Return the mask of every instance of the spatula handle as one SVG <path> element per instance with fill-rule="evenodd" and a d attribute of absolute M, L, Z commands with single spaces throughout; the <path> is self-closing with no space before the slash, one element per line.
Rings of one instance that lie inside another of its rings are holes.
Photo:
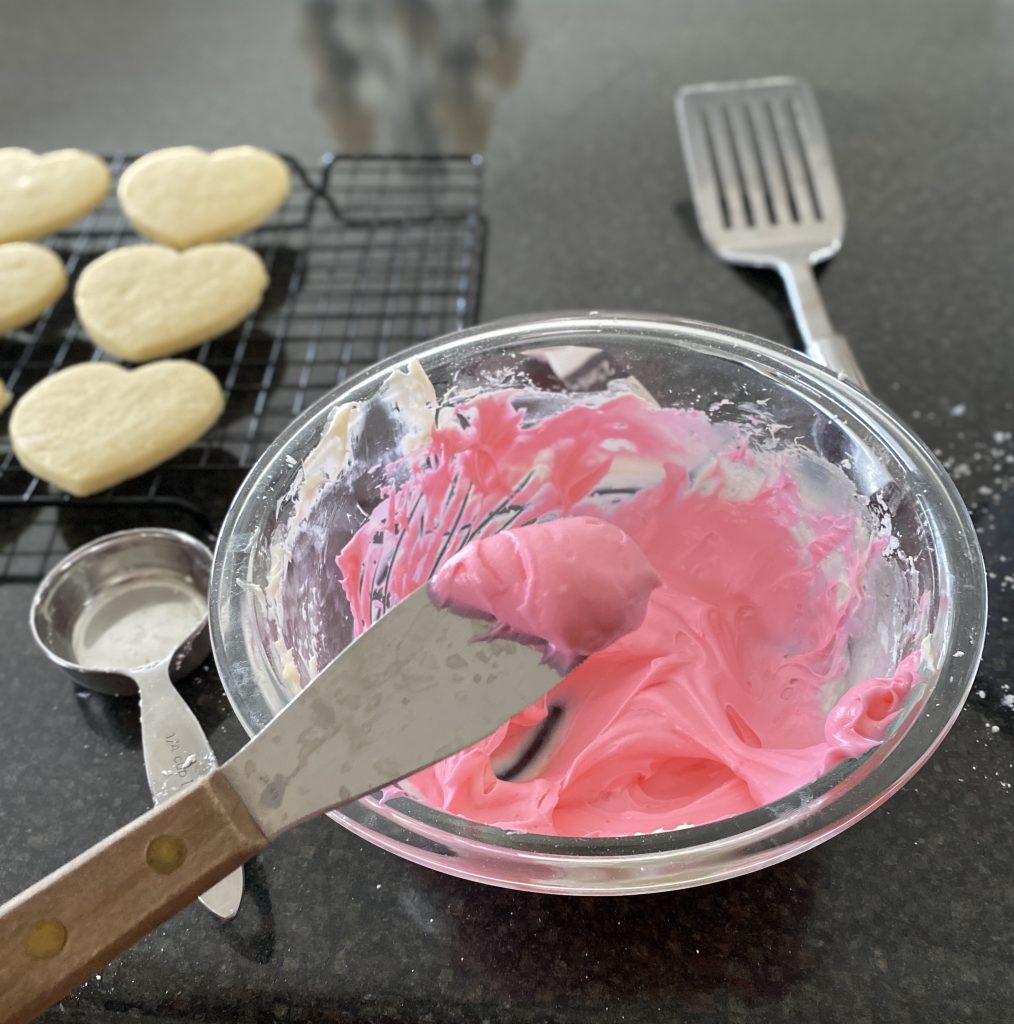
<path fill-rule="evenodd" d="M 841 375 L 864 390 L 869 390 L 864 374 L 855 357 L 848 339 L 840 333 L 832 332 L 831 334 L 811 337 L 806 350 L 811 358 Z"/>
<path fill-rule="evenodd" d="M 264 848 L 267 840 L 223 775 L 217 770 L 97 844 L 0 908 L 0 1024 L 23 1024 L 69 993 L 72 989 L 198 896 L 201 892 Z"/>
<path fill-rule="evenodd" d="M 777 265 L 786 288 L 805 352 L 815 361 L 842 375 L 861 388 L 868 390 L 864 375 L 847 339 L 834 330 L 822 299 L 813 269 L 808 258 L 785 260 Z"/>

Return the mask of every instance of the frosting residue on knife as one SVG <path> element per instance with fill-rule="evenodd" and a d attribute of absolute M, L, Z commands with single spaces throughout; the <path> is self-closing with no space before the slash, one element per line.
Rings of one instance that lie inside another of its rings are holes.
<path fill-rule="evenodd" d="M 846 758 L 861 755 L 881 741 L 919 680 L 918 638 L 902 639 L 882 601 L 906 591 L 892 543 L 840 470 L 806 450 L 736 421 L 717 422 L 700 410 L 660 407 L 623 381 L 595 394 L 543 393 L 522 386 L 481 389 L 438 402 L 420 369 L 395 373 L 379 400 L 394 427 L 381 456 L 364 441 L 367 417 L 361 408 L 335 414 L 294 498 L 303 518 L 277 543 L 270 607 L 301 600 L 300 615 L 280 624 L 278 648 L 292 678 L 303 681 L 334 652 L 315 629 L 309 639 L 297 623 L 328 614 L 339 647 L 440 570 L 438 580 L 456 579 L 460 596 L 518 633 L 547 637 L 556 651 L 574 652 L 574 623 L 567 620 L 567 587 L 623 588 L 628 577 L 649 596 L 641 625 L 596 636 L 603 640 L 551 693 L 481 742 L 403 781 L 404 792 L 434 807 L 503 828 L 571 836 L 618 836 L 700 824 L 759 807 L 807 784 Z M 589 541 L 577 563 L 558 558 L 553 544 L 521 545 L 528 524 L 546 524 L 558 542 L 571 530 Z M 322 555 L 322 580 L 308 586 L 299 572 Z M 502 531 L 514 531 L 515 543 L 485 544 Z M 341 614 L 323 608 L 331 562 L 330 593 Z M 651 567 L 633 565 L 631 552 L 642 553 Z"/>
<path fill-rule="evenodd" d="M 441 565 L 430 582 L 430 591 L 438 605 L 468 616 L 487 618 L 492 624 L 486 636 L 511 638 L 544 649 L 546 661 L 565 675 L 583 659 L 606 648 L 643 623 L 651 593 L 662 583 L 656 571 L 626 532 L 600 518 L 568 516 L 497 533 L 472 542 Z"/>

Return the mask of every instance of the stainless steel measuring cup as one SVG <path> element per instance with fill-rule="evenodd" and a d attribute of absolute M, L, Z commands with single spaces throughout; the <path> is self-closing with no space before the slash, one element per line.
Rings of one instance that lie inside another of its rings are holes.
<path fill-rule="evenodd" d="M 110 533 L 73 551 L 47 574 L 36 591 L 29 616 L 33 636 L 46 655 L 80 685 L 103 693 L 116 695 L 139 694 L 145 768 L 155 804 L 160 803 L 210 770 L 218 763 L 202 728 L 174 685 L 202 664 L 210 650 L 207 625 L 207 592 L 212 556 L 207 547 L 185 533 L 167 529 L 142 528 Z M 242 869 L 238 869 L 201 896 L 201 902 L 220 917 L 235 917 L 244 891 Z"/>

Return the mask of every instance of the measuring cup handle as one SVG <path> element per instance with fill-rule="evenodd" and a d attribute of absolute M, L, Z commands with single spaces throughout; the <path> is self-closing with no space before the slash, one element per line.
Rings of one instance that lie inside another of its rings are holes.
<path fill-rule="evenodd" d="M 31 1020 L 227 874 L 264 848 L 267 840 L 226 778 L 217 770 L 96 845 L 0 908 L 0 1020 L 5 1024 L 22 1024 Z"/>
<path fill-rule="evenodd" d="M 200 724 L 171 681 L 167 661 L 132 673 L 140 694 L 142 739 L 145 766 L 150 789 L 156 805 L 205 776 L 217 766 L 215 755 Z M 243 896 L 243 871 L 239 869 L 200 896 L 201 902 L 219 917 L 228 920 L 236 916 Z"/>
<path fill-rule="evenodd" d="M 154 802 L 158 804 L 205 775 L 217 766 L 217 760 L 203 729 L 186 702 L 171 681 L 167 661 L 131 673 L 138 687 L 140 698 L 142 742 L 146 773 Z"/>

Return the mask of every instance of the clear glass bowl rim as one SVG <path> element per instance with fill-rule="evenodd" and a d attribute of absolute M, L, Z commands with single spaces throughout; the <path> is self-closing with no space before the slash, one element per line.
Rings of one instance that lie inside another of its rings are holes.
<path fill-rule="evenodd" d="M 743 363 L 776 383 L 805 391 L 820 407 L 835 406 L 881 442 L 923 485 L 923 495 L 932 510 L 937 563 L 951 574 L 940 581 L 950 595 L 949 624 L 939 655 L 931 700 L 905 728 L 857 761 L 847 762 L 807 786 L 757 810 L 705 825 L 637 836 L 589 839 L 518 833 L 469 821 L 404 798 L 388 804 L 367 796 L 330 816 L 363 838 L 408 859 L 460 877 L 519 889 L 580 894 L 626 894 L 684 887 L 736 876 L 780 861 L 831 838 L 882 804 L 918 771 L 949 731 L 972 687 L 984 644 L 987 604 L 985 566 L 970 517 L 952 481 L 930 450 L 878 399 L 787 347 L 719 325 L 662 315 L 595 311 L 550 313 L 502 319 L 443 336 L 399 352 L 351 377 L 305 410 L 272 442 L 250 471 L 231 503 L 216 544 L 209 597 L 211 642 L 224 688 L 238 719 L 251 737 L 265 726 L 242 693 L 242 681 L 226 651 L 236 648 L 237 637 L 226 632 L 225 621 L 238 631 L 240 616 L 226 613 L 230 602 L 239 602 L 238 589 L 225 579 L 235 539 L 255 516 L 265 497 L 261 484 L 298 434 L 322 426 L 329 409 L 361 390 L 368 394 L 396 367 L 413 358 L 431 358 L 461 347 L 559 343 L 592 343 L 594 335 L 650 336 L 654 340 Z M 453 858 L 375 830 L 350 810 L 357 807 L 398 829 L 449 848 Z M 559 882 L 541 876 L 530 883 L 515 877 L 520 860 L 559 872 Z M 568 874 L 599 868 L 615 877 L 613 881 L 586 883 L 568 881 Z"/>

